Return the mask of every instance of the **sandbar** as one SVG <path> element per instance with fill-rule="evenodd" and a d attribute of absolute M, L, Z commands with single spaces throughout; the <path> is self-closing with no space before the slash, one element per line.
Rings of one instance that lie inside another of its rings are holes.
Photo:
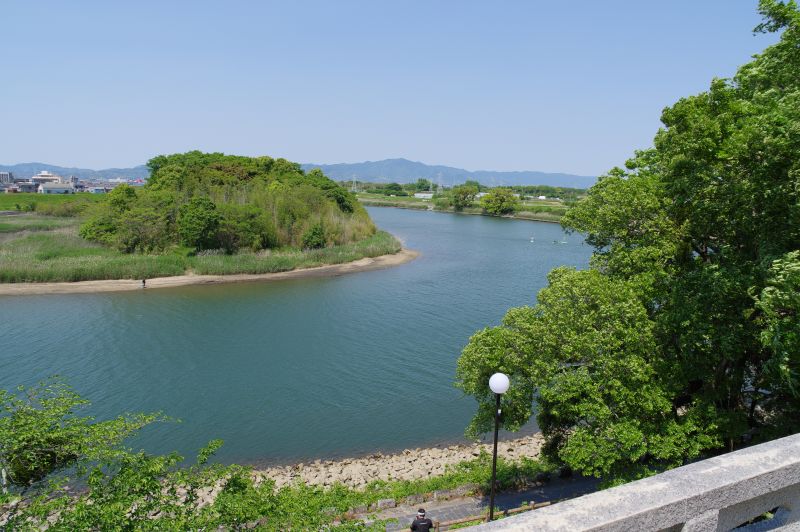
<path fill-rule="evenodd" d="M 409 262 L 420 256 L 416 250 L 403 249 L 396 253 L 370 258 L 363 258 L 352 262 L 307 268 L 303 268 L 282 272 L 259 274 L 203 275 L 188 274 L 184 275 L 146 279 L 146 290 L 194 285 L 207 285 L 227 283 L 275 281 L 291 279 L 337 276 L 352 273 L 388 268 Z M 143 290 L 141 280 L 119 279 L 121 280 L 100 280 L 69 282 L 39 283 L 0 283 L 0 296 L 6 295 L 63 294 L 113 292 Z"/>

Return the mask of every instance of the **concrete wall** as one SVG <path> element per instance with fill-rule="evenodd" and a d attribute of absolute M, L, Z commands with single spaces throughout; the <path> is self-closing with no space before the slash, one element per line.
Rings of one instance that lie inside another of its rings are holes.
<path fill-rule="evenodd" d="M 800 434 L 788 437 L 691 464 L 648 478 L 473 528 L 479 530 L 581 531 L 586 530 L 637 531 L 660 530 L 695 532 L 731 530 L 768 511 L 779 508 L 774 518 L 750 525 L 742 530 L 749 532 L 764 530 L 800 530 Z"/>

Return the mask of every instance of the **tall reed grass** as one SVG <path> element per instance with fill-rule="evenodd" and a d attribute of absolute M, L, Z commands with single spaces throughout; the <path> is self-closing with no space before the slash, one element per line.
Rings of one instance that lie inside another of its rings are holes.
<path fill-rule="evenodd" d="M 68 282 L 89 280 L 136 279 L 181 275 L 186 273 L 211 274 L 271 273 L 327 264 L 337 264 L 397 252 L 401 249 L 400 243 L 388 233 L 380 232 L 354 243 L 313 250 L 291 249 L 230 255 L 218 254 L 202 256 L 188 256 L 182 249 L 158 255 L 126 254 L 85 240 L 76 235 L 77 223 L 56 225 L 53 231 L 44 229 L 36 233 L 29 233 L 32 222 L 29 218 L 27 229 L 0 242 L 0 282 L 8 283 L 27 282 Z M 26 223 L 14 221 L 15 227 L 25 227 Z"/>
<path fill-rule="evenodd" d="M 189 262 L 194 273 L 215 275 L 272 273 L 331 264 L 340 264 L 364 258 L 396 253 L 401 250 L 401 244 L 389 233 L 381 231 L 372 236 L 354 243 L 313 250 L 299 250 L 293 249 L 278 251 L 269 251 L 257 253 L 241 253 L 234 255 L 216 255 L 192 257 Z"/>

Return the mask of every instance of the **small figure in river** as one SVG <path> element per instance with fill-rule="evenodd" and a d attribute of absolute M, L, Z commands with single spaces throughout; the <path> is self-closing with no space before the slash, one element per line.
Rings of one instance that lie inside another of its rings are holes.
<path fill-rule="evenodd" d="M 146 279 L 143 278 L 142 281 L 142 287 L 143 289 L 146 288 Z"/>
<path fill-rule="evenodd" d="M 428 518 L 426 516 L 424 508 L 420 508 L 417 513 L 417 517 L 412 523 L 410 529 L 411 531 L 420 532 L 428 532 L 434 529 L 433 522 Z"/>

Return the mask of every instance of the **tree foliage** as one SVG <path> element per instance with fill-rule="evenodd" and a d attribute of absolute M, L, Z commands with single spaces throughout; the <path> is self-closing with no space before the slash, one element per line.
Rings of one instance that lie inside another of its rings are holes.
<path fill-rule="evenodd" d="M 0 389 L 0 467 L 11 487 L 25 489 L 55 472 L 113 456 L 116 446 L 125 438 L 142 427 L 158 419 L 159 415 L 124 415 L 112 420 L 99 422 L 88 416 L 80 417 L 75 411 L 88 404 L 60 379 L 54 378 L 33 387 L 19 387 L 14 394 Z"/>
<path fill-rule="evenodd" d="M 116 247 L 125 252 L 158 252 L 180 244 L 196 250 L 221 249 L 229 253 L 285 246 L 302 247 L 304 236 L 314 227 L 324 223 L 326 241 L 323 245 L 352 243 L 374 234 L 375 228 L 366 212 L 349 192 L 316 169 L 304 173 L 296 163 L 268 157 L 245 157 L 194 151 L 189 153 L 154 157 L 148 164 L 151 174 L 147 185 L 139 190 L 122 184 L 107 195 L 106 201 L 92 207 L 80 231 L 82 237 Z"/>
<path fill-rule="evenodd" d="M 184 245 L 200 250 L 213 247 L 220 221 L 220 216 L 214 203 L 206 197 L 193 197 L 187 204 L 180 206 L 177 224 L 178 232 Z"/>
<path fill-rule="evenodd" d="M 479 410 L 469 429 L 472 434 L 489 430 L 492 404 L 487 388 L 488 376 L 498 370 L 510 373 L 512 381 L 502 422 L 509 429 L 517 428 L 531 417 L 531 401 L 536 400 L 538 422 L 546 439 L 546 453 L 581 472 L 604 477 L 610 483 L 638 477 L 716 451 L 800 430 L 799 400 L 800 276 L 800 147 L 800 14 L 794 2 L 760 1 L 765 21 L 758 30 L 783 31 L 780 41 L 740 68 L 733 80 L 714 80 L 707 92 L 682 99 L 664 110 L 653 148 L 636 153 L 624 169 L 614 168 L 561 221 L 567 229 L 583 233 L 595 249 L 589 271 L 554 270 L 534 307 L 510 310 L 501 326 L 476 333 L 464 351 L 458 364 L 458 386 L 479 400 Z"/>
<path fill-rule="evenodd" d="M 461 185 L 453 188 L 452 191 L 452 203 L 455 210 L 460 211 L 472 205 L 478 192 L 478 188 L 472 185 Z"/>
<path fill-rule="evenodd" d="M 418 192 L 429 191 L 433 189 L 433 185 L 431 181 L 427 179 L 423 178 L 419 178 L 414 185 L 414 190 Z"/>
<path fill-rule="evenodd" d="M 481 198 L 481 205 L 485 212 L 492 215 L 499 216 L 513 213 L 519 205 L 519 200 L 510 189 L 499 187 L 491 190 Z"/>
<path fill-rule="evenodd" d="M 89 404 L 61 380 L 52 379 L 31 388 L 19 388 L 16 392 L 0 391 L 0 464 L 9 482 L 0 493 L 0 528 L 13 531 L 64 530 L 238 530 L 257 527 L 268 530 L 318 530 L 327 528 L 335 518 L 363 500 L 339 484 L 330 490 L 308 486 L 276 488 L 272 479 L 257 481 L 249 468 L 236 465 L 226 466 L 208 461 L 223 443 L 216 439 L 199 451 L 196 461 L 187 465 L 178 454 L 155 455 L 122 447 L 124 438 L 161 417 L 157 415 L 124 415 L 112 420 L 100 422 L 77 415 L 77 410 Z M 363 523 L 349 521 L 336 528 L 346 530 L 365 530 Z"/>

